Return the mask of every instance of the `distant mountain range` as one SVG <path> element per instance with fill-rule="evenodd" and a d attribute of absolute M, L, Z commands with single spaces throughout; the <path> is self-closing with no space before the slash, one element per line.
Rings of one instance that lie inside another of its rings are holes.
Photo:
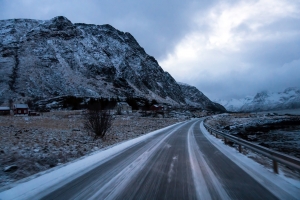
<path fill-rule="evenodd" d="M 192 107 L 201 109 L 225 111 L 224 107 L 211 101 L 195 87 L 178 84 L 172 76 L 161 68 L 155 58 L 147 54 L 130 33 L 125 33 L 118 30 L 109 25 L 98 25 L 78 23 L 74 24 L 62 15 L 49 20 L 18 19 L 2 20 L 0 22 L 0 105 L 12 99 L 16 102 L 25 102 L 29 100 L 41 100 L 67 96 L 105 98 L 117 98 L 122 99 L 131 98 L 152 100 L 177 107 Z"/>
<path fill-rule="evenodd" d="M 258 93 L 254 96 L 248 96 L 244 98 L 240 99 L 230 99 L 229 101 L 223 100 L 216 100 L 216 103 L 217 102 L 224 106 L 228 111 L 239 112 L 248 112 L 263 111 L 274 110 L 291 109 L 300 108 L 300 89 L 295 87 L 291 87 L 286 89 L 282 92 L 275 92 L 263 91 Z"/>

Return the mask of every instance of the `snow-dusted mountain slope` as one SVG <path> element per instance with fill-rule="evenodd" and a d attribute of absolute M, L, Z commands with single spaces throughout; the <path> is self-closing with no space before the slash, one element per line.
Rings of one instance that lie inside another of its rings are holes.
<path fill-rule="evenodd" d="M 253 97 L 249 96 L 246 97 L 241 99 L 219 100 L 217 100 L 215 101 L 222 105 L 226 108 L 226 110 L 235 112 L 240 111 L 240 108 L 244 105 L 251 102 L 253 99 Z"/>
<path fill-rule="evenodd" d="M 191 106 L 195 107 L 195 108 L 199 107 L 203 108 L 207 108 L 210 110 L 217 110 L 224 111 L 225 113 L 226 109 L 223 106 L 217 103 L 213 102 L 200 91 L 195 87 L 187 84 L 178 82 L 178 83 L 180 86 L 185 98 L 185 101 Z"/>
<path fill-rule="evenodd" d="M 253 97 L 249 97 L 251 96 L 241 99 L 232 99 L 228 101 L 226 101 L 218 100 L 217 102 L 224 106 L 228 111 L 240 111 L 244 112 L 259 111 L 275 110 L 286 109 L 291 109 L 300 108 L 300 89 L 295 87 L 285 89 L 283 92 L 273 92 L 263 91 L 258 93 Z"/>
<path fill-rule="evenodd" d="M 169 73 L 163 71 L 154 57 L 148 55 L 131 34 L 122 32 L 109 25 L 74 24 L 64 17 L 60 16 L 49 20 L 13 19 L 0 21 L 0 104 L 12 99 L 18 102 L 25 101 L 29 99 L 43 99 L 66 95 L 88 97 L 102 97 L 106 98 L 113 97 L 130 97 L 145 98 L 150 100 L 154 99 L 162 103 L 177 105 L 186 105 L 185 97 L 180 87 Z"/>

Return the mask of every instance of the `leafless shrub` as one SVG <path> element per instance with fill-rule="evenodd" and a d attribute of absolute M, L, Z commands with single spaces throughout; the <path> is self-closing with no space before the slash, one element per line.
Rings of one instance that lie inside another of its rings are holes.
<path fill-rule="evenodd" d="M 111 114 L 106 110 L 102 110 L 100 107 L 94 106 L 93 107 L 89 109 L 89 110 L 84 116 L 84 126 L 88 131 L 93 133 L 94 135 L 94 140 L 99 139 L 97 138 L 105 139 L 105 135 L 109 128 L 111 128 L 112 123 L 113 119 Z"/>
<path fill-rule="evenodd" d="M 118 115 L 122 115 L 122 107 L 121 106 L 117 106 L 116 114 Z"/>
<path fill-rule="evenodd" d="M 223 128 L 226 126 L 230 125 L 230 121 L 229 118 L 228 118 L 224 116 L 217 118 L 216 120 L 219 126 Z"/>

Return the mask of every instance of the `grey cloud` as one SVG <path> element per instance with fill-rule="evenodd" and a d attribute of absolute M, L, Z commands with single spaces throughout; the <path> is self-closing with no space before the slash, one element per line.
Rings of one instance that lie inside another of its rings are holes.
<path fill-rule="evenodd" d="M 260 28 L 260 31 L 276 33 L 280 32 L 293 31 L 300 31 L 300 27 L 299 18 L 285 17 L 284 18 L 278 19 L 278 20 L 271 23 Z"/>
<path fill-rule="evenodd" d="M 277 40 L 265 41 L 260 41 L 255 43 L 251 42 L 248 42 L 242 45 L 246 46 L 245 47 L 242 52 L 238 54 L 244 62 L 250 63 L 254 66 L 259 65 L 267 67 L 273 67 L 271 68 L 279 67 L 286 63 L 296 59 L 300 58 L 300 38 L 296 37 L 290 37 L 292 38 L 284 37 L 286 38 L 281 38 Z"/>
<path fill-rule="evenodd" d="M 250 38 L 252 34 L 258 34 L 268 36 L 263 39 L 259 41 L 247 41 L 240 45 L 241 49 L 241 52 L 237 54 L 244 62 L 248 62 L 254 65 L 262 65 L 272 67 L 281 66 L 285 63 L 296 59 L 300 57 L 299 53 L 300 51 L 300 39 L 299 35 L 300 29 L 300 19 L 294 18 L 289 18 L 285 17 L 277 20 L 267 25 L 261 27 L 255 31 L 251 30 L 245 22 L 231 31 L 236 35 L 239 35 L 245 37 L 249 36 Z"/>
<path fill-rule="evenodd" d="M 166 56 L 174 47 L 181 38 L 192 29 L 191 18 L 196 11 L 202 10 L 214 4 L 217 1 L 199 1 L 193 0 L 183 1 L 179 0 L 169 1 L 141 1 L 131 0 L 127 1 L 121 0 L 112 1 L 108 0 L 99 1 L 93 0 L 82 1 L 78 0 L 69 0 L 62 1 L 58 0 L 46 1 L 33 1 L 17 0 L 13 1 L 4 0 L 0 9 L 0 19 L 11 18 L 30 18 L 46 20 L 59 15 L 65 16 L 73 22 L 100 24 L 110 24 L 121 31 L 130 32 L 145 49 L 146 52 L 158 59 Z"/>
<path fill-rule="evenodd" d="M 212 99 L 216 99 L 220 98 L 224 99 L 237 98 L 242 98 L 249 95 L 254 95 L 258 92 L 265 90 L 276 92 L 281 91 L 288 87 L 300 87 L 300 82 L 299 78 L 300 70 L 300 60 L 298 60 L 293 63 L 276 69 L 266 69 L 262 68 L 259 70 L 253 70 L 247 71 L 243 73 L 231 73 L 230 75 L 226 75 L 217 79 L 210 80 L 209 79 L 203 79 L 193 80 L 195 86 L 199 88 L 202 92 Z"/>
<path fill-rule="evenodd" d="M 183 1 L 179 0 L 160 1 L 114 0 L 116 1 L 106 0 L 99 1 L 93 0 L 72 0 L 33 1 L 21 0 L 0 0 L 0 19 L 17 18 L 30 18 L 47 20 L 59 15 L 64 15 L 74 23 L 110 24 L 121 31 L 130 32 L 137 40 L 147 53 L 153 56 L 158 60 L 163 60 L 174 48 L 181 39 L 192 31 L 199 31 L 204 35 L 210 35 L 210 24 L 208 23 L 197 26 L 193 24 L 195 15 L 204 16 L 212 6 L 225 1 L 215 0 L 211 1 L 207 0 L 202 1 L 194 0 Z M 266 89 L 277 91 L 290 86 L 300 86 L 300 82 L 298 77 L 300 73 L 300 63 L 297 61 L 300 57 L 300 36 L 291 33 L 300 32 L 300 19 L 293 17 L 286 17 L 277 20 L 270 24 L 262 27 L 257 30 L 260 34 L 279 35 L 278 39 L 274 40 L 268 39 L 258 41 L 244 42 L 240 47 L 240 51 L 236 52 L 223 52 L 222 55 L 217 52 L 210 52 L 212 61 L 206 61 L 198 64 L 194 63 L 196 70 L 188 77 L 182 78 L 177 80 L 196 86 L 210 98 L 221 98 L 242 97 Z M 245 22 L 231 31 L 238 36 L 246 36 L 253 33 Z M 227 73 L 220 76 L 214 76 L 212 71 L 208 72 L 201 68 L 203 64 L 212 69 L 219 67 L 220 64 L 228 70 Z M 238 68 L 241 65 L 249 66 L 249 70 L 240 72 L 232 70 Z M 213 62 L 221 56 L 226 56 L 225 62 Z M 234 5 L 239 0 L 227 0 L 228 5 Z M 171 75 L 177 78 L 170 70 Z"/>
<path fill-rule="evenodd" d="M 143 1 L 139 3 L 132 1 L 128 6 L 127 2 L 122 1 L 118 2 L 118 8 L 123 8 L 125 9 L 116 15 L 116 20 L 111 22 L 114 25 L 122 30 L 132 33 L 149 54 L 154 56 L 156 59 L 160 59 L 166 56 L 172 50 L 179 40 L 193 28 L 193 24 L 191 24 L 192 17 L 196 11 L 199 11 L 199 8 L 203 9 L 213 3 L 213 1 L 204 1 L 200 3 L 199 1 L 181 1 L 178 0 L 174 1 Z M 127 24 L 131 17 L 133 24 Z M 123 20 L 124 15 L 130 16 Z M 139 27 L 139 24 L 144 24 L 144 26 Z M 138 20 L 139 23 L 135 24 Z"/>
<path fill-rule="evenodd" d="M 198 88 L 211 99 L 216 99 L 220 98 L 224 99 L 237 98 L 241 98 L 250 95 L 254 95 L 258 92 L 264 90 L 268 90 L 276 92 L 281 91 L 288 87 L 300 87 L 300 81 L 299 77 L 300 71 L 300 37 L 291 37 L 289 38 L 282 38 L 277 41 L 270 41 L 248 42 L 243 44 L 242 52 L 226 52 L 226 57 L 231 58 L 220 62 L 213 63 L 213 61 L 204 64 L 208 65 L 204 67 L 200 65 L 196 71 L 190 77 L 180 81 L 194 85 Z M 221 64 L 226 69 L 226 73 L 216 76 L 216 72 L 219 68 Z M 215 50 L 210 53 L 218 60 L 220 55 Z M 248 69 L 239 71 L 238 69 L 244 66 L 248 66 Z M 211 69 L 208 71 L 205 69 Z"/>

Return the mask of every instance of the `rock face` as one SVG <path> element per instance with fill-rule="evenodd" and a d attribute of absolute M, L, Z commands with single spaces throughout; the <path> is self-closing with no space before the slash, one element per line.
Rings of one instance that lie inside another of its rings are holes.
<path fill-rule="evenodd" d="M 195 87 L 187 84 L 178 82 L 178 83 L 180 86 L 182 91 L 185 98 L 185 102 L 189 105 L 195 108 L 201 108 L 216 111 L 221 111 L 226 112 L 226 109 L 221 105 L 217 103 L 213 102 L 200 91 Z"/>
<path fill-rule="evenodd" d="M 221 104 L 229 111 L 244 112 L 248 112 L 265 111 L 272 110 L 293 109 L 300 108 L 300 89 L 298 88 L 293 87 L 285 89 L 283 92 L 271 93 L 273 92 L 263 91 L 258 93 L 253 97 L 249 97 L 251 96 L 241 99 L 232 99 L 229 101 L 217 101 Z"/>
<path fill-rule="evenodd" d="M 147 99 L 178 106 L 186 105 L 186 98 L 181 88 L 170 74 L 163 71 L 154 57 L 148 55 L 131 34 L 122 32 L 108 25 L 74 24 L 64 17 L 60 16 L 47 21 L 23 19 L 0 20 L 0 100 L 0 104 L 11 99 L 18 101 L 25 101 L 29 99 L 44 99 L 62 96 L 101 97 L 105 98 L 116 97 L 123 98 L 130 97 Z"/>

